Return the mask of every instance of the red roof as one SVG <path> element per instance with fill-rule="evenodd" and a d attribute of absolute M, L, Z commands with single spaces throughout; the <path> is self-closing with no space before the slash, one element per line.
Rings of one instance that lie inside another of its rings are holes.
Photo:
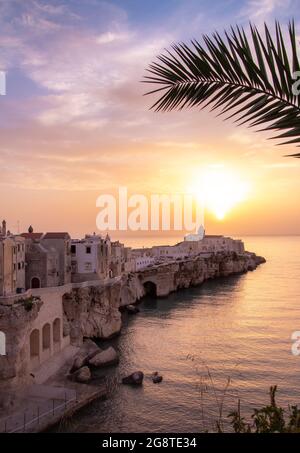
<path fill-rule="evenodd" d="M 43 233 L 36 233 L 32 232 L 34 233 L 23 233 L 20 235 L 26 239 L 31 239 L 36 240 L 40 239 L 43 235 Z"/>
<path fill-rule="evenodd" d="M 70 237 L 69 233 L 65 232 L 49 232 L 44 235 L 43 239 L 70 239 Z"/>

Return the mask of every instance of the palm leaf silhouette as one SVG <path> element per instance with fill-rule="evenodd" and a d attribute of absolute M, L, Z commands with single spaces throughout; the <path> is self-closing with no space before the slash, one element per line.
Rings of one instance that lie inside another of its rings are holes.
<path fill-rule="evenodd" d="M 160 93 L 160 97 L 151 108 L 157 111 L 168 111 L 198 106 L 202 109 L 208 106 L 213 110 L 220 108 L 220 115 L 227 114 L 226 119 L 232 118 L 240 125 L 246 123 L 251 127 L 258 126 L 267 131 L 277 131 L 275 137 L 281 139 L 281 144 L 295 144 L 300 147 L 300 95 L 293 89 L 300 67 L 294 22 L 289 22 L 289 47 L 285 44 L 280 24 L 275 22 L 276 36 L 274 40 L 266 24 L 264 28 L 264 35 L 260 34 L 257 28 L 250 23 L 251 40 L 248 39 L 243 28 L 238 26 L 232 27 L 230 33 L 225 32 L 225 40 L 216 31 L 211 37 L 204 35 L 205 48 L 196 40 L 191 40 L 191 46 L 181 43 L 172 46 L 172 50 L 158 56 L 158 61 L 152 63 L 147 70 L 151 74 L 146 76 L 144 82 L 155 84 L 156 88 L 146 94 Z M 291 156 L 300 157 L 300 152 Z"/>

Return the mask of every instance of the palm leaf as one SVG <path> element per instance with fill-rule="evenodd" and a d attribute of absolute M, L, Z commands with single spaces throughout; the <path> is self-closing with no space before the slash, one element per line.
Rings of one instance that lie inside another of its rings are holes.
<path fill-rule="evenodd" d="M 194 107 L 204 108 L 210 106 L 211 110 L 220 109 L 220 115 L 227 115 L 225 119 L 234 118 L 238 124 L 246 123 L 251 127 L 258 126 L 267 131 L 276 131 L 280 133 L 271 138 L 284 139 L 281 144 L 295 144 L 300 147 L 300 95 L 292 89 L 295 82 L 295 72 L 300 70 L 294 22 L 289 23 L 289 47 L 285 44 L 280 25 L 276 22 L 274 40 L 266 24 L 264 30 L 264 35 L 260 34 L 256 27 L 250 24 L 251 41 L 248 39 L 243 28 L 238 26 L 225 33 L 224 40 L 217 32 L 211 37 L 203 35 L 205 46 L 194 40 L 188 45 L 181 43 L 172 46 L 172 50 L 160 55 L 147 69 L 148 73 L 144 81 L 155 85 L 154 89 L 146 94 L 161 94 L 151 108 L 157 111 L 166 111 Z M 294 157 L 300 157 L 298 152 Z"/>

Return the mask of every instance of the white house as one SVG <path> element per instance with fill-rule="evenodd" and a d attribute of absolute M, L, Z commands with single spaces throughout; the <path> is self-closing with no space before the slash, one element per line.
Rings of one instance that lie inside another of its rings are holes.
<path fill-rule="evenodd" d="M 72 277 L 72 281 L 77 282 L 86 280 L 105 279 L 110 276 L 111 244 L 109 236 L 102 238 L 101 236 L 94 233 L 93 235 L 86 235 L 84 239 L 78 240 L 72 240 L 71 245 L 71 255 Z"/>

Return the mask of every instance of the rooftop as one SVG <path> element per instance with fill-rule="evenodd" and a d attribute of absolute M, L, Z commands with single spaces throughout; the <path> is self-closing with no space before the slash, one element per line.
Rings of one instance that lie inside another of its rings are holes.
<path fill-rule="evenodd" d="M 43 235 L 43 233 L 23 233 L 20 235 L 26 239 L 31 239 L 35 240 L 40 239 Z"/>
<path fill-rule="evenodd" d="M 65 232 L 47 232 L 43 237 L 43 239 L 70 239 L 70 237 L 69 233 Z"/>

